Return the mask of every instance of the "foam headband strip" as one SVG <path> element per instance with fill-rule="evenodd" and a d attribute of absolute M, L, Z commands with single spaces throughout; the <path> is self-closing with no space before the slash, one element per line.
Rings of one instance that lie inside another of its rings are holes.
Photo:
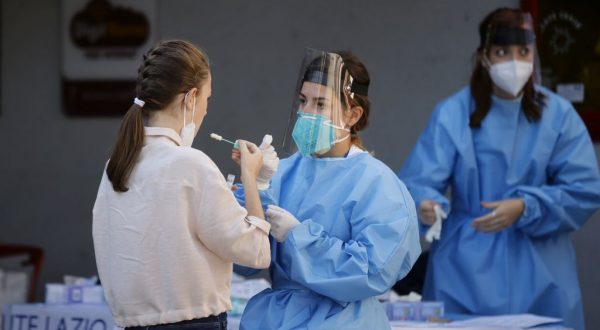
<path fill-rule="evenodd" d="M 502 26 L 493 28 L 488 29 L 489 40 L 485 41 L 485 36 L 481 36 L 480 43 L 481 41 L 481 46 L 486 46 L 491 44 L 503 46 L 514 45 L 521 45 L 532 44 L 535 40 L 535 34 L 531 30 L 520 28 Z"/>

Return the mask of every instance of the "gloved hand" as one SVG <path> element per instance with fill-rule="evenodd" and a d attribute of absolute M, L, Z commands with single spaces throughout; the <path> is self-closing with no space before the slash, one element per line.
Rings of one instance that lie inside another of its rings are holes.
<path fill-rule="evenodd" d="M 268 189 L 270 180 L 277 170 L 279 162 L 279 158 L 278 158 L 274 148 L 271 144 L 272 142 L 272 136 L 266 133 L 261 144 L 258 149 L 263 153 L 263 165 L 256 180 L 257 182 L 257 188 L 260 190 L 264 190 Z"/>
<path fill-rule="evenodd" d="M 258 175 L 263 165 L 263 155 L 255 144 L 247 141 L 240 140 L 239 144 L 241 168 L 241 179 L 243 183 L 248 179 L 257 180 Z"/>
<path fill-rule="evenodd" d="M 268 205 L 266 216 L 267 220 L 271 225 L 271 229 L 270 234 L 279 242 L 283 242 L 287 237 L 288 232 L 300 223 L 294 216 L 286 210 L 277 206 L 273 205 Z"/>
<path fill-rule="evenodd" d="M 428 225 L 432 225 L 435 223 L 436 219 L 435 206 L 439 206 L 440 205 L 436 202 L 432 200 L 424 200 L 420 203 L 418 212 L 419 214 L 419 219 L 423 224 Z"/>
<path fill-rule="evenodd" d="M 472 225 L 477 231 L 492 233 L 501 231 L 513 225 L 522 215 L 525 209 L 525 203 L 523 199 L 519 198 L 515 198 L 511 199 L 507 199 L 490 202 L 481 202 L 481 205 L 485 208 L 493 210 L 488 214 L 478 218 L 473 221 Z"/>
<path fill-rule="evenodd" d="M 427 231 L 425 237 L 426 241 L 430 243 L 434 240 L 439 240 L 441 235 L 442 225 L 442 220 L 446 219 L 447 215 L 439 204 L 436 203 L 434 206 L 435 221 Z"/>

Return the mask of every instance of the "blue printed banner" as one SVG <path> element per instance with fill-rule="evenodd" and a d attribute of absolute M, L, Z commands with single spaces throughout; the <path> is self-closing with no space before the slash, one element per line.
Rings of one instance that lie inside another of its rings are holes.
<path fill-rule="evenodd" d="M 81 304 L 63 305 L 29 304 L 19 304 L 15 305 L 9 305 L 5 307 L 4 313 L 1 324 L 1 330 L 113 330 L 115 327 L 110 311 L 106 305 L 85 305 Z"/>

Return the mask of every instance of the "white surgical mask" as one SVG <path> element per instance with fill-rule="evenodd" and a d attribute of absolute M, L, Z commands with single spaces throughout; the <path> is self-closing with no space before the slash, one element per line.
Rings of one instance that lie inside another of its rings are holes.
<path fill-rule="evenodd" d="M 525 61 L 510 60 L 510 61 L 502 62 L 488 66 L 489 73 L 492 80 L 498 87 L 516 97 L 519 94 L 523 87 L 530 78 L 533 71 L 533 63 Z"/>
<path fill-rule="evenodd" d="M 180 136 L 182 140 L 182 145 L 190 148 L 192 144 L 195 137 L 196 131 L 196 127 L 194 122 L 195 112 L 195 105 L 196 103 L 194 99 L 193 106 L 192 118 L 191 122 L 186 124 L 187 106 L 187 99 L 188 93 L 184 97 L 184 109 L 183 122 L 183 126 L 180 133 Z"/>

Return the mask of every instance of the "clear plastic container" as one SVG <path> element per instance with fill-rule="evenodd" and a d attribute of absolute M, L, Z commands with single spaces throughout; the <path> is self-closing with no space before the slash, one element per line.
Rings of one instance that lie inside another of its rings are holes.
<path fill-rule="evenodd" d="M 407 302 L 399 301 L 392 303 L 387 303 L 385 307 L 387 316 L 390 321 L 434 321 L 443 318 L 444 314 L 444 303 L 442 302 L 431 301 L 417 302 Z"/>
<path fill-rule="evenodd" d="M 414 320 L 417 316 L 417 307 L 416 303 L 412 302 L 396 302 L 394 303 L 390 303 L 386 305 L 386 313 L 390 321 L 401 320 Z"/>
<path fill-rule="evenodd" d="M 426 301 L 420 303 L 420 307 L 419 320 L 422 321 L 429 321 L 438 319 L 443 318 L 444 314 L 444 303 L 435 301 Z"/>

